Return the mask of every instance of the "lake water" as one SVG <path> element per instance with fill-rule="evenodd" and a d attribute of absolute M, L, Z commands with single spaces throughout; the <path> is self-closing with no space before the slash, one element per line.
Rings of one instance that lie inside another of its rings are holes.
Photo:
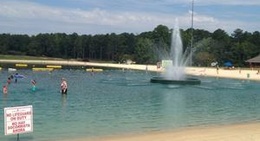
<path fill-rule="evenodd" d="M 19 70 L 18 72 L 26 76 L 26 78 L 18 80 L 18 83 L 11 83 L 7 95 L 1 94 L 0 105 L 0 141 L 16 141 L 16 135 L 4 136 L 3 111 L 4 107 L 9 107 L 29 105 L 33 105 L 34 119 L 34 132 L 20 135 L 20 141 L 44 141 L 74 138 L 91 137 L 123 134 L 128 133 L 140 133 L 152 131 L 163 131 L 194 126 L 206 126 L 224 124 L 242 123 L 260 120 L 260 82 L 225 79 L 221 79 L 201 77 L 202 85 L 190 86 L 166 85 L 150 83 L 150 78 L 158 74 L 149 72 L 126 70 L 106 70 L 94 74 L 81 70 L 56 70 L 51 73 L 47 72 L 34 72 L 30 70 Z M 60 81 L 62 77 L 66 78 L 69 86 L 67 95 L 63 96 L 59 93 Z M 0 79 L 2 86 L 6 83 L 7 77 L 12 74 L 3 69 L 0 73 Z M 31 79 L 37 80 L 37 89 L 34 93 L 31 89 Z"/>

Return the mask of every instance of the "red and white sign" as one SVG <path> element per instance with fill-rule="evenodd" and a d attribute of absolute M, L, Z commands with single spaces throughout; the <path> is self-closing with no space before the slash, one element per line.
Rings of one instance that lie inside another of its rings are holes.
<path fill-rule="evenodd" d="M 5 131 L 5 135 L 20 134 L 30 132 L 34 131 L 33 130 L 33 109 L 32 105 L 27 105 L 29 106 L 11 107 L 4 108 L 4 119 Z"/>

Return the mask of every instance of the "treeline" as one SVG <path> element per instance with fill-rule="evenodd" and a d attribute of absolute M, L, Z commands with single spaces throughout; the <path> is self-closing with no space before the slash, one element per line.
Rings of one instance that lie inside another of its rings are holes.
<path fill-rule="evenodd" d="M 158 61 L 166 58 L 163 58 L 163 52 L 168 52 L 170 48 L 171 38 L 171 29 L 163 25 L 159 25 L 152 31 L 144 32 L 137 35 L 130 33 L 114 34 L 85 35 L 58 33 L 48 33 L 29 36 L 25 35 L 0 34 L 0 54 L 21 55 L 55 57 L 67 59 L 92 60 L 98 60 L 120 62 L 125 61 L 129 59 L 141 64 L 154 64 Z M 193 55 L 193 65 L 209 66 L 211 62 L 218 62 L 222 64 L 228 60 L 237 66 L 244 66 L 246 60 L 256 56 L 260 53 L 260 34 L 258 30 L 252 33 L 240 29 L 236 29 L 231 35 L 227 34 L 224 30 L 218 29 L 212 33 L 211 32 L 199 29 L 195 29 L 193 32 L 193 47 L 195 51 Z M 184 49 L 191 46 L 191 37 L 192 29 L 185 30 L 181 30 L 181 34 L 183 42 Z"/>

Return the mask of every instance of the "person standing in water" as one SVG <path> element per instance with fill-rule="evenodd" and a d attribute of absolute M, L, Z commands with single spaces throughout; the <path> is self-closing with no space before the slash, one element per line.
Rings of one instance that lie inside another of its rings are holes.
<path fill-rule="evenodd" d="M 3 94 L 7 94 L 8 93 L 8 89 L 7 85 L 4 85 L 3 88 Z"/>
<path fill-rule="evenodd" d="M 68 86 L 66 81 L 65 78 L 62 78 L 61 83 L 61 87 L 60 85 L 61 89 L 61 94 L 67 94 L 67 90 Z"/>
<path fill-rule="evenodd" d="M 11 79 L 12 78 L 8 77 L 7 82 L 8 85 L 11 84 Z"/>
<path fill-rule="evenodd" d="M 31 80 L 32 87 L 32 91 L 36 91 L 36 81 L 35 80 Z"/>

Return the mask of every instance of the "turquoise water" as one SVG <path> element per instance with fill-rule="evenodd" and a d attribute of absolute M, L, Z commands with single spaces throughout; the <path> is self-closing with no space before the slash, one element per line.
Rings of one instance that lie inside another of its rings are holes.
<path fill-rule="evenodd" d="M 17 83 L 12 83 L 9 87 L 8 95 L 1 94 L 0 101 L 0 115 L 3 115 L 3 108 L 8 107 L 28 105 L 33 105 L 34 115 L 34 132 L 20 135 L 20 141 L 41 141 L 58 140 L 62 139 L 115 135 L 123 133 L 139 133 L 153 131 L 162 131 L 193 126 L 208 126 L 218 124 L 229 124 L 256 121 L 260 121 L 260 99 L 259 82 L 238 80 L 209 78 L 201 77 L 202 85 L 192 86 L 167 85 L 148 83 L 151 77 L 157 75 L 156 73 L 126 70 L 127 71 L 115 70 L 107 70 L 93 74 L 80 70 L 58 70 L 51 73 L 45 72 L 33 72 L 30 70 L 20 70 L 19 73 L 25 75 L 26 79 L 19 79 Z M 3 120 L 3 116 L 0 116 L 0 141 L 11 141 L 16 140 L 16 135 L 4 136 Z M 63 76 L 67 79 L 69 87 L 67 96 L 62 96 L 59 92 L 60 81 Z M 3 69 L 0 73 L 0 80 L 2 85 L 6 84 L 7 77 L 12 75 Z M 37 80 L 37 89 L 34 93 L 31 89 L 31 79 Z"/>

